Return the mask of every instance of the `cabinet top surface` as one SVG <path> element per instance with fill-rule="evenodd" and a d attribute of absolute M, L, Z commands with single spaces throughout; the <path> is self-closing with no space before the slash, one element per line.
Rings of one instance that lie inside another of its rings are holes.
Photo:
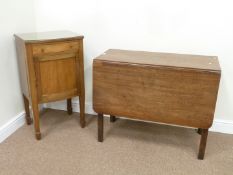
<path fill-rule="evenodd" d="M 15 34 L 15 37 L 17 37 L 24 41 L 24 42 L 29 43 L 45 42 L 61 40 L 78 39 L 83 39 L 83 36 L 70 31 L 48 31 L 50 32 L 45 32 L 29 33 Z"/>
<path fill-rule="evenodd" d="M 94 60 L 101 60 L 105 61 L 122 63 L 129 64 L 138 64 L 154 66 L 158 66 L 173 67 L 182 68 L 197 69 L 211 71 L 220 72 L 221 70 L 218 60 L 219 59 L 215 56 L 211 56 L 191 55 L 185 54 L 165 53 L 153 52 L 137 51 L 119 50 L 115 49 L 112 49 L 108 50 Z"/>

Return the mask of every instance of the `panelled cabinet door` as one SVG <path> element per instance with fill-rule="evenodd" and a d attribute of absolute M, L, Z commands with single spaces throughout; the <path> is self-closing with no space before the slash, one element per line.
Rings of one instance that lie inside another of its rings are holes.
<path fill-rule="evenodd" d="M 78 95 L 77 83 L 78 75 L 77 66 L 78 62 L 77 55 L 76 53 L 71 53 L 73 54 L 67 55 L 69 57 L 60 58 L 61 55 L 53 55 L 54 59 L 49 59 L 51 58 L 50 56 L 46 58 L 46 56 L 42 57 L 37 57 L 35 63 L 36 71 L 36 75 L 37 79 L 36 79 L 39 92 L 38 95 L 41 102 L 47 102 L 53 100 L 57 100 L 62 99 L 65 97 L 71 97 L 77 95 Z"/>
<path fill-rule="evenodd" d="M 36 81 L 38 89 L 38 98 L 40 102 L 46 102 L 63 99 L 69 97 L 75 96 L 79 94 L 79 89 L 77 88 L 79 73 L 77 69 L 79 63 L 78 54 L 78 42 L 62 42 L 60 43 L 56 43 L 52 45 L 36 45 L 33 47 L 34 57 L 33 56 L 35 66 L 36 76 Z"/>

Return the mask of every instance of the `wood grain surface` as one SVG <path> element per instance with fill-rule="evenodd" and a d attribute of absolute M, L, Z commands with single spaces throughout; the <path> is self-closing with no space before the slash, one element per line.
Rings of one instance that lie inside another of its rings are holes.
<path fill-rule="evenodd" d="M 183 55 L 174 54 L 171 59 L 169 54 L 163 54 L 162 58 L 159 57 L 160 53 L 148 53 L 144 52 L 137 55 L 140 52 L 136 52 L 111 50 L 93 60 L 93 107 L 96 113 L 107 114 L 151 121 L 200 128 L 208 128 L 212 125 L 214 114 L 220 78 L 220 67 L 216 58 L 212 60 L 213 64 L 204 66 L 202 64 L 209 61 L 210 57 L 192 56 L 186 57 Z M 172 63 L 164 65 L 166 61 L 173 60 Z M 183 59 L 187 60 L 185 64 L 181 61 Z M 126 56 L 122 55 L 127 52 Z M 192 63 L 196 63 L 192 67 Z"/>
<path fill-rule="evenodd" d="M 220 70 L 220 66 L 218 61 L 217 56 L 213 56 L 191 55 L 186 54 L 166 53 L 155 52 L 135 51 L 121 50 L 115 49 L 110 49 L 108 50 L 98 57 L 95 59 L 102 60 L 113 62 L 132 64 L 148 65 L 153 66 L 175 67 L 182 68 L 190 69 L 194 69 L 197 71 L 210 71 L 219 72 Z"/>

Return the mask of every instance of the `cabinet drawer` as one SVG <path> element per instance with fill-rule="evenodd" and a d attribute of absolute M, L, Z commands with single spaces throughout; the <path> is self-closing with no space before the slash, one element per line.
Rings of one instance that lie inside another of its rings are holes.
<path fill-rule="evenodd" d="M 33 45 L 33 55 L 37 55 L 51 53 L 61 52 L 69 50 L 78 50 L 79 48 L 79 42 L 77 41 L 74 41 L 70 42 L 61 42 L 45 44 L 37 44 Z"/>
<path fill-rule="evenodd" d="M 61 53 L 44 54 L 39 55 L 35 55 L 34 58 L 37 61 L 52 61 L 64 59 L 75 58 L 77 57 L 77 52 L 76 52 L 72 50 L 67 50 L 69 51 L 65 51 Z"/>

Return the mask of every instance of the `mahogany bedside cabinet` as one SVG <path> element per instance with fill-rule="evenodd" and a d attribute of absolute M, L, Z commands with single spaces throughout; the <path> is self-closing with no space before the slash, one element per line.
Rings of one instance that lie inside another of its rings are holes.
<path fill-rule="evenodd" d="M 25 107 L 27 124 L 31 124 L 32 121 L 30 116 L 29 105 L 31 105 L 33 113 L 36 139 L 40 140 L 41 136 L 39 120 L 39 115 L 38 104 L 67 99 L 67 108 L 68 114 L 72 114 L 72 97 L 79 96 L 80 108 L 80 121 L 81 127 L 85 127 L 85 120 L 84 109 L 85 101 L 84 78 L 83 51 L 83 37 L 68 31 L 55 31 L 53 32 L 32 33 L 22 34 L 15 34 L 16 47 L 17 51 L 20 76 L 21 86 Z"/>
<path fill-rule="evenodd" d="M 115 121 L 115 116 L 123 116 L 129 118 L 183 126 L 195 128 L 198 128 L 201 136 L 198 158 L 203 160 L 207 141 L 208 129 L 212 126 L 220 79 L 221 71 L 217 57 L 211 56 L 187 55 L 181 54 L 159 53 L 137 51 L 115 50 L 109 50 L 93 60 L 93 107 L 95 112 L 98 113 L 98 141 L 103 142 L 103 114 L 109 114 L 111 122 Z"/>

